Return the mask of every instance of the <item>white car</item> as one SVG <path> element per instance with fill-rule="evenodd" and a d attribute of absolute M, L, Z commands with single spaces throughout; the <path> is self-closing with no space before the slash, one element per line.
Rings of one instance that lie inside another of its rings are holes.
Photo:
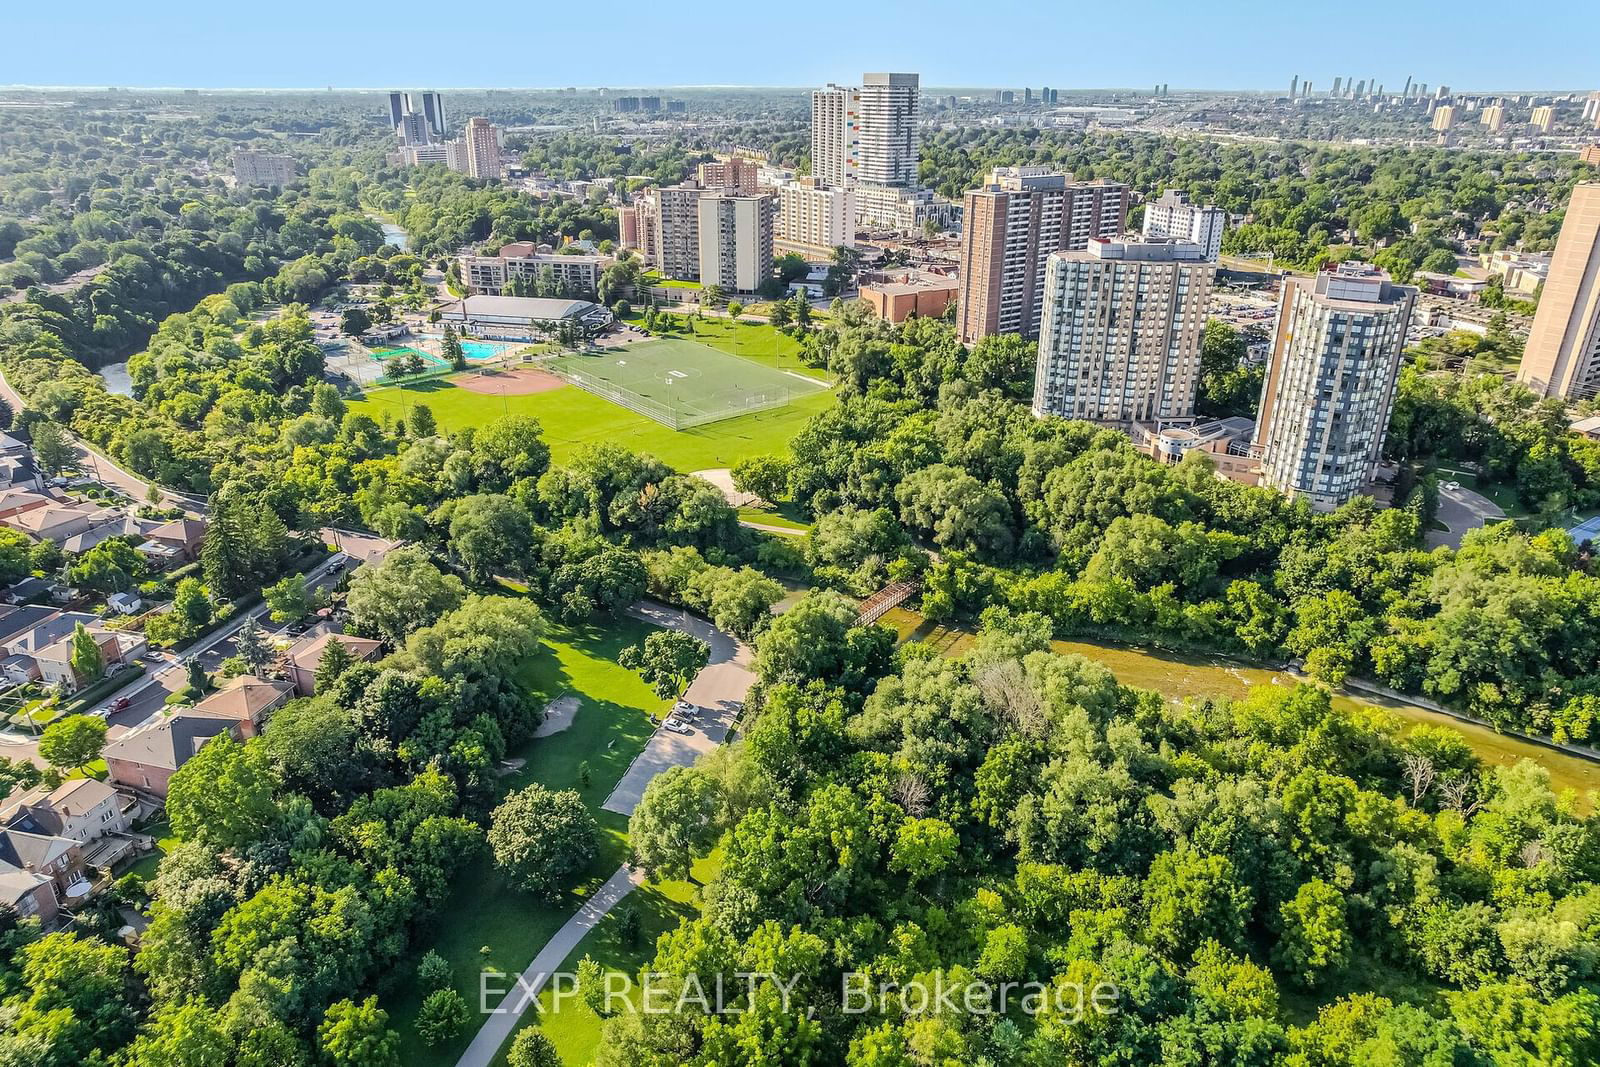
<path fill-rule="evenodd" d="M 696 706 L 686 701 L 678 701 L 673 708 L 672 714 L 686 719 L 691 719 L 695 717 L 699 710 Z"/>
<path fill-rule="evenodd" d="M 688 734 L 692 732 L 692 728 L 682 721 L 676 718 L 668 718 L 663 724 L 666 729 L 673 732 L 683 734 Z"/>
<path fill-rule="evenodd" d="M 1459 482 L 1452 480 L 1446 481 L 1440 483 L 1439 488 L 1446 491 L 1458 491 L 1461 487 Z"/>

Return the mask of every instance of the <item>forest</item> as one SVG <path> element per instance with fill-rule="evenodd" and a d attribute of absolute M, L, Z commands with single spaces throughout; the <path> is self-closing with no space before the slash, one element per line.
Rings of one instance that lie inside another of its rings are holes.
<path fill-rule="evenodd" d="M 763 709 L 744 739 L 667 792 L 648 793 L 635 818 L 708 826 L 700 843 L 720 839 L 722 870 L 704 889 L 702 913 L 660 938 L 648 969 L 669 1005 L 736 973 L 775 976 L 735 990 L 732 1010 L 618 1014 L 607 1021 L 597 1066 L 836 1063 L 872 1067 L 982 1063 L 1005 1067 L 1108 1064 L 1483 1065 L 1578 1067 L 1600 1056 L 1600 999 L 1593 986 L 1600 928 L 1598 823 L 1574 817 L 1532 763 L 1486 771 L 1451 731 L 1426 726 L 1401 739 L 1381 720 L 1337 712 L 1316 686 L 1262 687 L 1240 703 L 1173 702 L 1119 686 L 1098 663 L 1049 652 L 1050 619 L 991 608 L 976 646 L 957 660 L 915 645 L 888 656 L 836 594 L 820 593 L 789 610 L 757 642 Z M 1049 990 L 1042 1004 L 996 1009 L 1003 984 Z M 1110 1010 L 1089 1010 L 1085 992 L 1113 993 Z M 855 1006 L 842 989 L 891 990 Z M 959 991 L 941 1004 L 929 990 Z"/>

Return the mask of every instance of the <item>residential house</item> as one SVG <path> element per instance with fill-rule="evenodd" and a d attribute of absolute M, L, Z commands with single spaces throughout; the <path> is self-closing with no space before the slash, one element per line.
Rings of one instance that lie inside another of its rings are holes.
<path fill-rule="evenodd" d="M 242 675 L 231 680 L 220 690 L 197 703 L 193 709 L 194 714 L 235 721 L 238 725 L 237 736 L 242 739 L 258 735 L 268 716 L 292 697 L 295 689 L 294 682 L 277 679 L 264 679 L 249 675 Z"/>
<path fill-rule="evenodd" d="M 78 843 L 66 837 L 7 828 L 0 831 L 0 898 L 13 905 L 22 916 L 37 915 L 43 922 L 53 918 L 63 902 L 70 903 L 88 896 L 92 886 L 83 876 L 82 850 Z"/>
<path fill-rule="evenodd" d="M 186 516 L 144 530 L 145 542 L 138 546 L 139 551 L 154 559 L 170 564 L 192 562 L 198 558 L 207 526 L 203 519 Z"/>
<path fill-rule="evenodd" d="M 120 520 L 119 516 L 98 505 L 84 502 L 62 502 L 46 498 L 42 504 L 27 500 L 22 501 L 25 507 L 7 516 L 0 511 L 0 523 L 38 540 L 48 540 L 60 545 L 67 551 L 82 551 L 87 549 L 66 549 L 66 542 L 95 528 Z"/>
<path fill-rule="evenodd" d="M 42 481 L 29 443 L 21 437 L 18 432 L 0 432 L 0 486 L 10 489 L 39 490 L 42 486 Z"/>
<path fill-rule="evenodd" d="M 32 489 L 19 487 L 13 487 L 0 490 L 0 522 L 3 522 L 23 512 L 47 506 L 53 503 L 52 498 Z"/>
<path fill-rule="evenodd" d="M 55 917 L 59 910 L 59 902 L 53 879 L 47 876 L 34 873 L 0 860 L 0 903 L 9 904 L 21 918 L 36 917 L 46 924 Z"/>
<path fill-rule="evenodd" d="M 54 612 L 9 639 L 2 646 L 7 657 L 22 657 L 32 660 L 37 670 L 31 675 L 48 684 L 63 684 L 75 689 L 83 680 L 72 666 L 72 638 L 79 623 L 89 629 L 101 651 L 103 663 L 106 667 L 130 662 L 147 651 L 148 646 L 142 634 L 106 630 L 96 616 L 77 612 Z M 27 672 L 25 663 L 0 660 L 0 668 L 10 677 Z"/>
<path fill-rule="evenodd" d="M 198 714 L 192 710 L 176 712 L 135 729 L 106 745 L 102 754 L 108 766 L 108 782 L 131 789 L 165 798 L 171 776 L 200 750 L 206 742 L 224 732 L 239 737 L 239 722 L 231 718 Z"/>
<path fill-rule="evenodd" d="M 0 592 L 0 602 L 10 605 L 20 605 L 31 601 L 43 599 L 51 592 L 53 583 L 44 578 L 28 577 L 12 584 Z"/>
<path fill-rule="evenodd" d="M 381 642 L 346 634 L 337 634 L 330 631 L 303 639 L 285 653 L 286 672 L 297 693 L 307 696 L 314 694 L 316 672 L 330 642 L 337 641 L 345 646 L 357 662 L 369 661 L 377 658 L 381 649 Z"/>
<path fill-rule="evenodd" d="M 108 609 L 120 615 L 133 615 L 140 611 L 143 605 L 142 599 L 137 593 L 129 592 L 117 592 L 107 597 L 106 604 Z"/>
<path fill-rule="evenodd" d="M 93 778 L 70 779 L 52 790 L 42 785 L 14 795 L 0 804 L 0 823 L 9 829 L 67 838 L 81 845 L 90 844 L 109 834 L 128 832 L 131 824 L 131 808 L 116 791 L 104 783 Z"/>

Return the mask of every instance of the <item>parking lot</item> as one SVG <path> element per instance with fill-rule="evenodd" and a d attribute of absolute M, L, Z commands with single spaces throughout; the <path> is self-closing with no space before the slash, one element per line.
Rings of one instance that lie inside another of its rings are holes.
<path fill-rule="evenodd" d="M 602 806 L 603 809 L 631 816 L 651 779 L 674 766 L 690 766 L 702 755 L 715 749 L 725 740 L 755 679 L 751 669 L 752 649 L 714 628 L 709 622 L 654 602 L 642 601 L 629 610 L 635 616 L 653 624 L 686 632 L 708 642 L 712 650 L 707 665 L 696 677 L 682 699 L 700 709 L 693 720 L 682 720 L 688 731 L 681 734 L 660 725 Z"/>

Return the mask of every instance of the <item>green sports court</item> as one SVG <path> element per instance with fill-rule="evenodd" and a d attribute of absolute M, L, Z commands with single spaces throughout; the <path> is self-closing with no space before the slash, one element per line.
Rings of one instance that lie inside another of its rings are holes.
<path fill-rule="evenodd" d="M 727 353 L 689 339 L 660 338 L 624 346 L 560 355 L 539 362 L 539 366 L 593 393 L 677 430 L 776 406 L 829 388 L 826 381 L 793 371 L 782 370 Z"/>

